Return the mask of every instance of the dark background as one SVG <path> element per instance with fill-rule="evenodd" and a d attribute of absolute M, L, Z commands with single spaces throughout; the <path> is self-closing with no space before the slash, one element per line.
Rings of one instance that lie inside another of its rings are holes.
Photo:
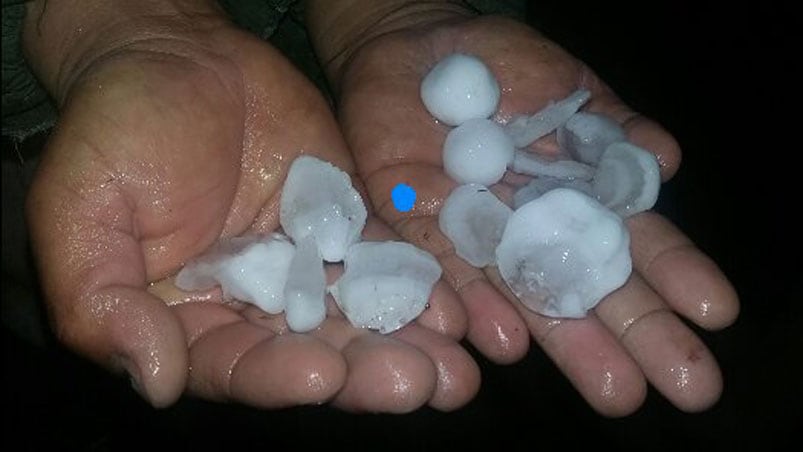
<path fill-rule="evenodd" d="M 155 411 L 137 398 L 126 381 L 113 377 L 35 334 L 35 328 L 6 321 L 19 316 L 19 288 L 3 277 L 3 444 L 18 446 L 13 450 L 124 450 L 165 445 L 188 449 L 346 446 L 363 449 L 455 449 L 461 446 L 535 450 L 588 445 L 598 449 L 777 449 L 790 442 L 801 444 L 803 378 L 800 283 L 803 276 L 799 238 L 800 189 L 796 187 L 803 124 L 799 124 L 800 76 L 792 72 L 801 56 L 800 25 L 789 7 L 767 2 L 721 8 L 690 1 L 652 1 L 636 7 L 615 2 L 597 2 L 596 7 L 568 1 L 533 1 L 528 12 L 530 23 L 592 66 L 631 106 L 665 125 L 684 147 L 684 161 L 678 175 L 663 188 L 657 209 L 671 218 L 724 269 L 741 295 L 742 313 L 736 324 L 718 333 L 699 332 L 721 364 L 726 388 L 719 403 L 705 413 L 685 415 L 652 391 L 640 412 L 622 419 L 603 419 L 590 409 L 536 346 L 522 363 L 504 367 L 491 365 L 475 354 L 483 371 L 483 385 L 476 399 L 458 412 L 445 414 L 425 408 L 406 416 L 348 415 L 326 407 L 309 407 L 267 412 L 185 398 L 169 409 Z M 12 236 L 5 228 L 19 220 L 19 206 L 4 196 L 3 246 L 25 238 Z M 45 137 L 39 135 L 21 146 L 39 147 Z M 3 159 L 13 156 L 4 140 Z M 35 340 L 21 338 L 31 331 Z"/>

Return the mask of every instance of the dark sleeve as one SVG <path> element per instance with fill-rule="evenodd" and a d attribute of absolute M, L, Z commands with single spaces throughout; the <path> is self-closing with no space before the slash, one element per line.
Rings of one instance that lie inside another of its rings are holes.
<path fill-rule="evenodd" d="M 55 123 L 56 115 L 55 105 L 33 74 L 26 63 L 20 45 L 21 30 L 26 9 L 24 0 L 2 0 L 2 135 L 20 141 L 40 131 L 48 129 Z"/>

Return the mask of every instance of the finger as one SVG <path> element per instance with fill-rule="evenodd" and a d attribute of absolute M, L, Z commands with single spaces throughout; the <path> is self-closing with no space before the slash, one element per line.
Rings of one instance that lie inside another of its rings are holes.
<path fill-rule="evenodd" d="M 235 401 L 262 408 L 277 408 L 305 404 L 322 403 L 332 398 L 342 386 L 347 372 L 346 365 L 340 354 L 325 342 L 303 335 L 289 334 L 278 336 L 271 331 L 248 322 L 241 318 L 234 321 L 232 315 L 220 313 L 221 305 L 199 303 L 182 305 L 179 312 L 189 331 L 203 331 L 195 339 L 190 348 L 190 361 L 191 369 L 188 387 L 190 393 L 207 399 L 223 401 Z"/>
<path fill-rule="evenodd" d="M 469 354 L 457 343 L 450 339 L 418 325 L 411 325 L 394 333 L 393 337 L 415 346 L 427 354 L 434 364 L 437 370 L 437 386 L 434 393 L 428 403 L 431 407 L 443 411 L 453 411 L 468 403 L 476 394 L 479 389 L 480 381 L 480 369 Z"/>
<path fill-rule="evenodd" d="M 623 287 L 607 296 L 594 310 L 600 319 L 622 343 L 641 368 L 650 383 L 673 404 L 684 411 L 700 411 L 709 407 L 719 398 L 722 388 L 721 374 L 713 356 L 705 346 L 670 310 L 640 276 L 634 274 Z"/>
<path fill-rule="evenodd" d="M 187 351 L 182 327 L 163 302 L 146 291 L 146 272 L 139 242 L 132 235 L 132 214 L 122 196 L 112 188 L 78 192 L 59 185 L 59 178 L 49 172 L 53 167 L 45 160 L 40 168 L 40 173 L 29 194 L 28 207 L 32 244 L 41 269 L 41 283 L 46 296 L 57 336 L 69 347 L 110 369 L 127 371 L 135 388 L 154 406 L 163 407 L 173 403 L 184 390 L 187 372 Z"/>
<path fill-rule="evenodd" d="M 311 333 L 342 352 L 348 367 L 348 377 L 343 387 L 333 400 L 334 405 L 345 410 L 356 412 L 380 412 L 403 413 L 413 411 L 426 403 L 432 398 L 437 386 L 437 370 L 431 359 L 424 352 L 413 346 L 399 340 L 367 331 L 353 328 L 344 318 L 327 318 L 319 328 Z"/>
<path fill-rule="evenodd" d="M 88 294 L 84 300 L 78 301 L 83 312 L 75 312 L 76 317 L 59 315 L 56 321 L 59 335 L 63 342 L 81 352 L 88 352 L 90 357 L 102 364 L 109 363 L 112 369 L 116 368 L 118 361 L 131 377 L 133 387 L 153 406 L 159 408 L 168 406 L 175 402 L 184 391 L 187 379 L 188 357 L 183 328 L 164 303 L 142 289 L 120 286 L 109 286 Z"/>
<path fill-rule="evenodd" d="M 468 318 L 459 298 L 452 288 L 441 279 L 435 285 L 429 300 L 428 306 L 416 320 L 418 324 L 437 332 L 459 340 L 465 336 L 468 328 Z M 362 237 L 366 240 L 400 240 L 399 236 L 383 222 L 374 217 L 369 217 Z"/>
<path fill-rule="evenodd" d="M 539 315 L 529 310 L 517 301 L 512 302 L 524 319 L 534 339 L 589 404 L 598 412 L 606 416 L 617 417 L 633 413 L 643 402 L 646 395 L 646 383 L 642 374 L 638 367 L 602 322 L 593 315 L 583 319 L 555 319 Z M 498 284 L 505 285 L 496 271 L 493 279 Z M 505 288 L 505 291 L 514 301 L 516 297 Z"/>
<path fill-rule="evenodd" d="M 649 284 L 674 310 L 695 323 L 707 329 L 717 329 L 726 327 L 735 321 L 739 312 L 739 303 L 735 290 L 713 261 L 696 248 L 688 238 L 666 219 L 655 213 L 645 212 L 626 220 L 631 234 L 631 251 L 635 268 Z"/>
<path fill-rule="evenodd" d="M 233 323 L 240 322 L 243 318 L 241 314 L 230 309 L 226 305 L 217 303 L 201 301 L 175 305 L 172 309 L 181 323 L 186 335 L 186 342 L 188 347 L 192 347 L 198 338 L 212 330 Z"/>

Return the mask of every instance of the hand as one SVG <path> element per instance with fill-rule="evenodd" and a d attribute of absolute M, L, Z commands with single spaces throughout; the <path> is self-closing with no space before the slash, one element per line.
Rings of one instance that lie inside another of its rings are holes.
<path fill-rule="evenodd" d="M 301 153 L 313 154 L 353 173 L 353 164 L 327 103 L 308 81 L 269 45 L 229 25 L 215 7 L 198 1 L 192 11 L 169 11 L 170 2 L 144 3 L 101 2 L 77 19 L 93 23 L 71 22 L 70 5 L 51 2 L 43 14 L 40 3 L 31 7 L 25 45 L 42 80 L 62 104 L 61 119 L 48 144 L 28 200 L 29 223 L 43 287 L 57 335 L 69 347 L 111 369 L 127 371 L 135 387 L 155 406 L 167 406 L 184 392 L 214 400 L 235 401 L 267 408 L 331 401 L 340 408 L 359 411 L 408 411 L 427 403 L 438 409 L 451 410 L 467 402 L 478 389 L 478 367 L 455 340 L 465 333 L 466 320 L 455 294 L 446 285 L 436 286 L 430 309 L 414 324 L 388 337 L 352 328 L 335 309 L 319 330 L 306 335 L 288 333 L 282 316 L 268 316 L 257 309 L 221 302 L 219 292 L 190 296 L 196 302 L 167 304 L 155 294 L 164 294 L 164 284 L 148 285 L 174 274 L 186 262 L 220 238 L 250 232 L 268 232 L 277 228 L 280 192 L 289 164 Z M 393 234 L 374 220 L 364 234 L 370 238 L 387 238 Z M 84 30 L 79 39 L 61 41 L 59 31 L 78 29 Z M 49 23 L 36 29 L 38 17 Z"/>
<path fill-rule="evenodd" d="M 434 121 L 419 99 L 419 84 L 434 63 L 454 51 L 478 55 L 496 75 L 503 92 L 497 118 L 534 111 L 582 86 L 593 92 L 588 110 L 609 114 L 623 125 L 631 141 L 657 154 L 664 181 L 673 175 L 679 165 L 680 151 L 674 139 L 660 126 L 629 109 L 589 68 L 525 25 L 498 17 L 476 17 L 446 2 L 428 2 L 428 6 L 410 2 L 383 15 L 369 28 L 363 23 L 350 38 L 334 39 L 331 30 L 339 28 L 312 13 L 312 25 L 322 30 L 314 39 L 339 97 L 339 120 L 377 213 L 404 238 L 439 257 L 447 281 L 457 290 L 469 315 L 469 341 L 495 362 L 510 363 L 525 355 L 531 335 L 596 411 L 613 417 L 634 412 L 644 400 L 647 380 L 682 411 L 704 410 L 718 399 L 722 385 L 720 371 L 711 353 L 678 316 L 682 316 L 707 329 L 719 329 L 733 322 L 739 309 L 734 291 L 715 264 L 664 218 L 654 213 L 643 213 L 626 221 L 631 234 L 634 271 L 626 285 L 605 298 L 585 320 L 548 319 L 525 309 L 508 290 L 495 268 L 475 269 L 456 256 L 449 240 L 439 230 L 437 217 L 442 201 L 457 184 L 443 173 L 441 150 L 448 128 Z M 413 184 L 419 197 L 414 210 L 404 214 L 396 210 L 390 201 L 391 189 L 399 182 Z M 492 189 L 504 199 L 510 199 L 514 188 L 508 177 Z M 344 36 L 349 36 L 349 26 L 340 24 Z"/>

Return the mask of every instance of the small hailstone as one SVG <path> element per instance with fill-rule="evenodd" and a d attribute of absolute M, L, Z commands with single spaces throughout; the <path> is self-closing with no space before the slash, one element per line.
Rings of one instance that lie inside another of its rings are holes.
<path fill-rule="evenodd" d="M 297 244 L 295 255 L 290 263 L 288 276 L 284 291 L 284 295 L 286 302 L 286 322 L 291 330 L 297 332 L 306 332 L 315 329 L 326 317 L 325 295 L 326 281 L 323 262 L 316 244 L 310 235 Z"/>
<path fill-rule="evenodd" d="M 541 196 L 547 192 L 559 188 L 568 188 L 573 189 L 590 196 L 593 196 L 593 189 L 590 182 L 578 179 L 563 179 L 545 176 L 541 176 L 533 179 L 525 186 L 516 191 L 513 198 L 514 209 L 517 209 L 531 201 Z"/>
<path fill-rule="evenodd" d="M 523 148 L 528 146 L 540 138 L 552 132 L 564 123 L 584 105 L 590 97 L 590 91 L 579 89 L 567 97 L 544 108 L 533 115 L 523 115 L 515 117 L 505 127 L 506 132 L 510 135 L 516 147 Z"/>
<path fill-rule="evenodd" d="M 512 210 L 502 202 L 484 186 L 476 184 L 468 184 L 455 188 L 444 202 L 439 215 L 439 225 L 441 230 L 454 244 L 457 255 L 476 267 L 483 267 L 494 264 L 496 260 L 495 250 L 499 243 L 508 220 L 512 214 Z"/>
<path fill-rule="evenodd" d="M 312 234 L 324 260 L 328 262 L 337 262 L 343 260 L 348 247 L 359 240 L 367 218 L 367 212 L 361 196 L 353 187 L 347 174 L 331 164 L 311 156 L 300 156 L 291 165 L 282 193 L 280 207 L 280 222 L 285 232 L 297 243 L 307 236 Z"/>
<path fill-rule="evenodd" d="M 511 170 L 515 172 L 532 176 L 544 176 L 565 179 L 574 179 L 589 180 L 594 176 L 595 170 L 593 167 L 573 160 L 564 160 L 550 161 L 533 153 L 522 150 L 516 150 L 514 154 L 514 158 L 510 166 Z"/>
<path fill-rule="evenodd" d="M 489 186 L 499 181 L 503 176 L 507 166 L 513 158 L 514 148 L 510 139 L 499 125 L 491 120 L 483 119 L 472 119 L 455 128 L 448 134 L 444 144 L 443 157 L 444 168 L 447 174 L 460 184 L 473 183 Z"/>
<path fill-rule="evenodd" d="M 423 102 L 430 114 L 440 121 L 448 125 L 455 126 L 459 125 L 470 119 L 487 118 L 495 113 L 500 97 L 500 88 L 494 76 L 486 65 L 479 59 L 470 55 L 456 53 L 448 56 L 439 61 L 425 77 L 421 83 L 420 94 Z"/>
<path fill-rule="evenodd" d="M 441 267 L 432 255 L 408 243 L 389 241 L 387 242 L 361 242 L 350 247 L 345 259 L 345 272 L 329 289 L 341 310 L 355 327 L 373 329 L 385 334 L 395 331 L 414 319 L 423 311 L 427 304 L 433 287 L 441 275 Z"/>
<path fill-rule="evenodd" d="M 291 261 L 295 253 L 295 246 L 282 234 L 272 234 L 267 236 L 259 236 L 237 237 L 221 241 L 203 255 L 184 266 L 177 276 L 175 283 L 178 288 L 191 291 L 209 289 L 219 283 L 225 298 L 232 298 L 254 304 L 266 312 L 276 315 L 285 309 L 284 289 Z"/>
<path fill-rule="evenodd" d="M 499 246 L 496 251 L 499 271 L 509 288 L 527 308 L 544 315 L 554 317 L 581 318 L 604 297 L 625 283 L 631 272 L 631 260 L 629 252 L 629 234 L 621 218 L 590 197 L 571 189 L 558 188 L 550 191 L 516 210 L 508 223 Z"/>
<path fill-rule="evenodd" d="M 618 122 L 603 114 L 584 112 L 577 112 L 572 116 L 561 126 L 557 130 L 557 140 L 560 147 L 578 160 L 591 165 L 597 165 L 602 154 L 609 145 L 618 142 L 627 140 L 624 130 Z"/>
<path fill-rule="evenodd" d="M 649 209 L 654 205 L 657 199 L 660 187 L 660 173 L 657 158 L 651 153 L 635 145 L 625 142 L 617 142 L 609 146 L 601 156 L 596 174 L 593 181 L 593 188 L 598 200 L 607 207 L 624 217 L 628 217 Z"/>

